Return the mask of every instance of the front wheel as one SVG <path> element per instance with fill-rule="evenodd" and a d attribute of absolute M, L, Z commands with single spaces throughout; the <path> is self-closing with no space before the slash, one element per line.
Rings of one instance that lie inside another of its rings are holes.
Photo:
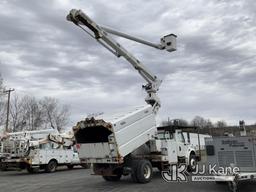
<path fill-rule="evenodd" d="M 55 160 L 51 160 L 46 166 L 45 170 L 47 173 L 51 173 L 56 171 L 58 165 L 56 161 Z"/>
<path fill-rule="evenodd" d="M 196 156 L 194 155 L 190 155 L 188 169 L 189 172 L 192 172 L 196 170 L 197 163 Z"/>

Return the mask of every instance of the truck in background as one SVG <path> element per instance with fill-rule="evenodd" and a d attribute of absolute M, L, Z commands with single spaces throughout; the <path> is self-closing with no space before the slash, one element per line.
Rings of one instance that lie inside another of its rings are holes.
<path fill-rule="evenodd" d="M 212 166 L 216 166 L 216 170 L 224 170 L 226 169 L 231 171 L 225 173 L 212 173 L 216 176 L 215 183 L 227 183 L 230 191 L 233 192 L 237 192 L 240 181 L 250 181 L 255 180 L 256 176 L 256 137 L 248 136 L 244 135 L 242 136 L 231 137 L 227 136 L 222 136 L 210 138 L 205 139 L 208 164 Z"/>
<path fill-rule="evenodd" d="M 36 172 L 43 169 L 47 172 L 52 172 L 56 171 L 57 166 L 62 165 L 66 165 L 70 169 L 77 165 L 81 165 L 88 168 L 88 164 L 81 164 L 78 155 L 77 151 L 74 144 L 74 139 L 72 134 L 61 134 L 54 130 L 50 129 L 49 130 L 29 131 L 9 133 L 2 137 L 0 143 L 0 147 L 1 169 L 6 170 L 9 168 L 13 168 L 26 169 L 30 173 Z"/>

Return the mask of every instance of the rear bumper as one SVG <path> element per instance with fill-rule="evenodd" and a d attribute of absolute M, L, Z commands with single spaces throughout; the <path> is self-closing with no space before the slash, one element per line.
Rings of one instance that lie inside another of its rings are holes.
<path fill-rule="evenodd" d="M 93 169 L 94 175 L 110 176 L 114 176 L 117 175 L 122 172 L 123 168 L 123 165 L 113 164 L 93 164 Z"/>
<path fill-rule="evenodd" d="M 24 169 L 31 165 L 30 161 L 26 159 L 2 159 L 1 164 L 2 167 L 9 168 L 17 168 Z"/>
<path fill-rule="evenodd" d="M 1 167 L 6 168 L 16 168 L 23 169 L 27 168 L 28 164 L 24 162 L 1 162 Z"/>

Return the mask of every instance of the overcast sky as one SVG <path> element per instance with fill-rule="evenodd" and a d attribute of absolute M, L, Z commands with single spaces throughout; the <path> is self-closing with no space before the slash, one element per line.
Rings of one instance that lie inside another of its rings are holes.
<path fill-rule="evenodd" d="M 252 0 L 238 0 L 234 1 L 222 0 L 181 0 L 177 1 L 165 0 L 160 1 L 148 0 L 119 1 L 115 0 L 88 0 L 84 1 L 72 0 L 0 0 L 0 71 L 8 87 L 15 88 L 17 94 L 30 94 L 36 97 L 51 96 L 58 98 L 61 102 L 71 106 L 72 118 L 71 126 L 89 113 L 104 112 L 120 108 L 144 104 L 145 93 L 141 86 L 145 82 L 123 58 L 118 59 L 74 25 L 64 19 L 71 8 L 81 9 L 98 23 L 153 42 L 159 42 L 161 37 L 170 33 L 177 34 L 178 51 L 170 53 L 147 47 L 121 39 L 117 39 L 163 81 L 159 93 L 162 104 L 159 115 L 160 119 L 173 118 L 182 118 L 190 120 L 197 114 L 214 121 L 224 119 L 230 124 L 238 124 L 238 121 L 244 119 L 247 124 L 256 122 L 256 17 L 256 3 Z"/>

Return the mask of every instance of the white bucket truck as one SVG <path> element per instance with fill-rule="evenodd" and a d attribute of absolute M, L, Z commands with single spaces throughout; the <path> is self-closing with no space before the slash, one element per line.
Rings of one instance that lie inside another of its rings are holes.
<path fill-rule="evenodd" d="M 74 165 L 81 165 L 76 148 L 75 150 L 73 135 L 67 134 L 60 134 L 54 130 L 50 129 L 49 130 L 31 131 L 8 133 L 1 139 L 0 143 L 1 165 L 1 169 L 5 170 L 9 168 L 14 168 L 27 169 L 27 171 L 31 173 L 43 169 L 47 172 L 54 172 L 59 165 L 65 165 L 69 168 L 73 168 Z"/>
<path fill-rule="evenodd" d="M 131 174 L 133 181 L 141 183 L 146 183 L 150 181 L 152 177 L 152 167 L 157 167 L 162 170 L 168 169 L 170 165 L 180 163 L 186 163 L 190 168 L 194 167 L 196 163 L 195 150 L 182 140 L 182 133 L 177 131 L 172 132 L 167 128 L 157 129 L 156 122 L 156 115 L 161 105 L 157 93 L 162 81 L 160 80 L 152 73 L 136 58 L 110 36 L 115 35 L 162 50 L 171 52 L 176 50 L 176 35 L 172 34 L 167 35 L 161 38 L 160 44 L 155 44 L 109 28 L 100 26 L 80 10 L 72 9 L 66 18 L 81 28 L 112 53 L 116 56 L 125 58 L 138 72 L 147 82 L 143 87 L 147 93 L 146 101 L 147 106 L 137 107 L 111 114 L 105 114 L 101 116 L 91 117 L 79 122 L 73 129 L 75 133 L 76 142 L 81 146 L 77 149 L 82 163 L 93 163 L 94 174 L 101 175 L 107 181 L 115 181 L 120 179 L 122 175 L 126 175 Z"/>

